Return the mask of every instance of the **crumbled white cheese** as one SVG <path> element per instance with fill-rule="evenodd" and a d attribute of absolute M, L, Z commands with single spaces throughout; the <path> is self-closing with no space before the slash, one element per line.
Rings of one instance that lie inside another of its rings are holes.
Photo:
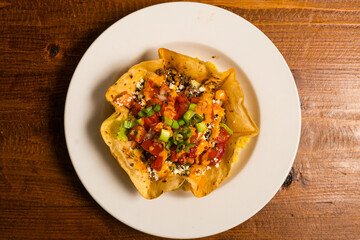
<path fill-rule="evenodd" d="M 176 175 L 181 175 L 179 176 L 187 175 L 189 174 L 189 170 L 190 166 L 188 165 L 176 165 L 174 164 L 173 174 Z"/>
<path fill-rule="evenodd" d="M 199 90 L 199 91 L 204 92 L 205 90 L 205 88 L 204 87 L 200 87 Z"/>
<path fill-rule="evenodd" d="M 182 84 L 181 85 L 180 83 L 179 88 L 181 91 L 184 87 L 184 85 Z"/>
<path fill-rule="evenodd" d="M 141 80 L 137 82 L 136 87 L 140 89 L 142 86 L 143 81 L 144 83 L 144 79 L 139 79 Z"/>
<path fill-rule="evenodd" d="M 170 89 L 174 89 L 175 87 L 176 86 L 172 83 L 170 83 L 169 86 Z"/>
<path fill-rule="evenodd" d="M 149 166 L 148 166 L 147 170 L 148 170 L 150 178 L 152 178 L 156 181 L 158 181 L 159 177 L 158 179 L 158 175 L 156 171 Z"/>
<path fill-rule="evenodd" d="M 216 163 L 215 166 L 217 169 L 219 167 L 219 163 Z"/>
<path fill-rule="evenodd" d="M 146 101 L 142 98 L 142 100 L 141 98 L 139 103 L 141 106 L 145 106 L 146 105 Z"/>

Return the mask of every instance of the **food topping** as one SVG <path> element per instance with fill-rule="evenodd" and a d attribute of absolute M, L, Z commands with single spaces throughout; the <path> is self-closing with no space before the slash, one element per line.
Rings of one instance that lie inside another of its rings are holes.
<path fill-rule="evenodd" d="M 116 138 L 120 140 L 132 141 L 131 147 L 143 152 L 143 160 L 148 163 L 148 171 L 151 178 L 156 180 L 167 174 L 186 176 L 190 174 L 192 168 L 208 170 L 212 167 L 218 167 L 226 149 L 226 143 L 234 132 L 225 124 L 225 111 L 222 105 L 228 100 L 224 90 L 217 89 L 217 79 L 202 77 L 198 79 L 189 79 L 183 74 L 178 73 L 173 69 L 169 68 L 156 75 L 146 76 L 137 83 L 135 92 L 131 94 L 124 92 L 115 97 L 113 101 L 116 105 L 125 107 L 130 110 L 129 119 L 122 121 Z"/>

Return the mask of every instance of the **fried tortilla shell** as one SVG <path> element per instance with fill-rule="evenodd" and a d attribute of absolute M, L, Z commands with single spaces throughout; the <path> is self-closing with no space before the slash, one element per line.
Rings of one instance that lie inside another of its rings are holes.
<path fill-rule="evenodd" d="M 217 188 L 224 179 L 228 177 L 233 163 L 237 160 L 239 153 L 239 148 L 242 147 L 249 137 L 256 135 L 258 132 L 258 128 L 249 115 L 244 105 L 244 96 L 239 83 L 236 79 L 235 70 L 231 69 L 225 72 L 219 72 L 214 64 L 206 62 L 162 48 L 159 51 L 160 59 L 151 61 L 143 62 L 134 66 L 126 73 L 113 85 L 108 90 L 106 94 L 106 99 L 115 107 L 115 112 L 107 119 L 103 123 L 101 127 L 101 133 L 104 140 L 110 148 L 112 154 L 129 176 L 132 181 L 139 192 L 144 198 L 151 199 L 155 198 L 165 192 L 181 188 L 184 190 L 191 190 L 195 197 L 202 197 L 207 195 Z M 116 139 L 117 132 L 122 120 L 128 119 L 129 111 L 126 107 L 115 105 L 113 101 L 118 95 L 125 91 L 132 94 L 136 88 L 136 84 L 142 79 L 149 75 L 156 75 L 156 72 L 165 68 L 173 68 L 178 72 L 197 80 L 202 79 L 213 78 L 217 79 L 217 83 L 226 93 L 228 99 L 224 106 L 226 113 L 226 124 L 235 132 L 227 142 L 225 154 L 223 158 L 219 163 L 218 167 L 212 167 L 205 170 L 202 166 L 191 166 L 190 176 L 183 176 L 168 174 L 161 178 L 157 181 L 151 178 L 146 163 L 142 161 L 141 155 L 130 149 L 130 142 Z M 201 174 L 195 171 L 197 169 L 201 169 Z"/>

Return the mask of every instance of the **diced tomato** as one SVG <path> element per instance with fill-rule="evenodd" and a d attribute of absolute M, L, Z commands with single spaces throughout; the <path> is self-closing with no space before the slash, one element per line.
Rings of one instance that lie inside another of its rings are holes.
<path fill-rule="evenodd" d="M 221 128 L 219 134 L 215 140 L 215 141 L 220 143 L 224 143 L 229 139 L 231 135 L 223 128 Z"/>
<path fill-rule="evenodd" d="M 163 116 L 164 114 L 164 112 L 166 108 L 168 105 L 166 103 L 162 103 L 162 107 L 160 111 L 160 115 Z"/>
<path fill-rule="evenodd" d="M 194 143 L 197 139 L 198 137 L 198 133 L 195 133 L 195 135 L 192 135 L 189 140 L 190 143 Z"/>
<path fill-rule="evenodd" d="M 196 157 L 195 153 L 196 153 L 198 146 L 198 145 L 195 146 L 189 149 L 189 157 L 194 158 Z"/>
<path fill-rule="evenodd" d="M 161 106 L 162 105 L 162 101 L 160 99 L 156 98 L 152 98 L 150 101 L 150 103 L 159 104 Z"/>
<path fill-rule="evenodd" d="M 149 118 L 146 117 L 142 119 L 144 119 L 144 126 L 147 131 L 150 129 L 152 122 Z"/>
<path fill-rule="evenodd" d="M 181 104 L 187 104 L 187 102 L 188 102 L 186 97 L 181 96 L 177 96 L 176 99 L 176 103 Z"/>
<path fill-rule="evenodd" d="M 160 90 L 160 94 L 162 91 L 167 93 L 171 91 L 171 90 L 164 82 L 161 86 Z"/>
<path fill-rule="evenodd" d="M 174 117 L 175 120 L 177 120 L 181 118 L 185 113 L 187 111 L 188 107 L 187 105 L 179 105 L 176 109 L 176 115 Z"/>
<path fill-rule="evenodd" d="M 132 141 L 131 144 L 131 148 L 136 148 L 134 147 L 138 144 L 134 141 Z"/>
<path fill-rule="evenodd" d="M 148 81 L 151 88 L 154 88 L 155 87 L 155 83 L 152 81 L 150 80 Z"/>
<path fill-rule="evenodd" d="M 159 121 L 158 115 L 156 113 L 151 116 L 147 118 L 150 119 L 151 122 L 154 123 L 158 123 Z"/>
<path fill-rule="evenodd" d="M 151 163 L 151 167 L 156 170 L 159 171 L 161 170 L 163 162 L 163 157 L 161 156 L 157 156 L 156 160 Z"/>
<path fill-rule="evenodd" d="M 184 165 L 187 161 L 187 159 L 186 154 L 182 154 L 180 158 L 178 160 L 181 165 Z"/>
<path fill-rule="evenodd" d="M 157 88 L 153 88 L 149 86 L 150 87 L 145 88 L 144 91 L 145 100 L 148 101 L 150 100 L 159 94 L 159 89 Z"/>
<path fill-rule="evenodd" d="M 159 119 L 157 114 L 153 114 L 153 115 L 149 117 L 145 117 L 144 120 L 144 126 L 147 131 L 149 130 L 152 125 L 152 124 L 160 122 L 159 121 Z"/>
<path fill-rule="evenodd" d="M 186 97 L 177 96 L 175 100 L 175 107 L 176 115 L 174 117 L 175 121 L 176 120 L 180 119 L 187 110 L 189 105 Z"/>
<path fill-rule="evenodd" d="M 171 149 L 171 156 L 170 160 L 173 162 L 176 162 L 177 160 L 176 146 L 172 146 Z"/>
<path fill-rule="evenodd" d="M 152 145 L 153 141 L 150 139 L 148 139 L 142 143 L 141 146 L 142 146 L 144 150 L 148 151 L 150 146 Z"/>
<path fill-rule="evenodd" d="M 124 106 L 128 108 L 130 108 L 130 105 L 133 101 L 132 96 L 125 91 L 121 93 L 116 97 L 115 97 L 113 101 L 116 105 L 120 106 Z"/>
<path fill-rule="evenodd" d="M 164 124 L 161 122 L 157 123 L 151 125 L 151 129 L 155 131 L 156 132 L 160 132 L 161 130 L 162 129 L 163 129 Z"/>
<path fill-rule="evenodd" d="M 193 164 L 195 161 L 195 160 L 196 159 L 189 157 L 186 159 L 187 163 Z"/>
<path fill-rule="evenodd" d="M 139 126 L 134 127 L 129 133 L 128 135 L 129 139 L 134 140 L 139 143 L 141 143 L 143 140 L 146 134 L 146 132 L 144 128 L 144 127 L 137 125 Z"/>
<path fill-rule="evenodd" d="M 195 103 L 196 104 L 200 101 L 200 97 L 192 97 L 191 99 L 191 103 Z"/>
<path fill-rule="evenodd" d="M 136 102 L 134 101 L 132 101 L 132 103 L 130 105 L 131 110 L 133 115 L 134 115 L 136 118 L 138 113 L 142 108 L 142 106 Z"/>
<path fill-rule="evenodd" d="M 149 140 L 144 141 L 141 145 L 145 150 L 152 154 L 156 156 L 158 156 L 163 149 L 163 145 L 161 143 L 155 142 L 151 139 L 147 139 Z"/>
<path fill-rule="evenodd" d="M 224 144 L 217 144 L 216 147 L 216 149 L 209 149 L 210 151 L 208 158 L 209 158 L 211 163 L 209 164 L 212 166 L 219 162 L 225 153 L 226 147 L 226 145 Z"/>

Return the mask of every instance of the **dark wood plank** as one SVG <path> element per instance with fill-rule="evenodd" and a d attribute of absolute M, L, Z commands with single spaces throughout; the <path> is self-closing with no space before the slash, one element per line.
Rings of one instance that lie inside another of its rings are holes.
<path fill-rule="evenodd" d="M 75 173 L 66 149 L 63 125 L 63 111 L 67 89 L 74 71 L 81 57 L 96 37 L 114 22 L 130 13 L 147 6 L 163 2 L 156 0 L 91 1 L 73 0 L 54 1 L 38 0 L 0 0 L 0 229 L 0 239 L 159 239 L 137 231 L 119 222 L 104 211 L 87 193 Z M 340 1 L 315 0 L 311 1 L 292 1 L 221 0 L 209 1 L 202 2 L 223 7 L 243 17 L 258 27 L 274 42 L 290 66 L 298 88 L 302 111 L 302 135 L 298 154 L 287 182 L 265 208 L 246 222 L 230 230 L 206 239 L 358 239 L 360 235 L 360 46 L 360 3 L 354 0 Z"/>

